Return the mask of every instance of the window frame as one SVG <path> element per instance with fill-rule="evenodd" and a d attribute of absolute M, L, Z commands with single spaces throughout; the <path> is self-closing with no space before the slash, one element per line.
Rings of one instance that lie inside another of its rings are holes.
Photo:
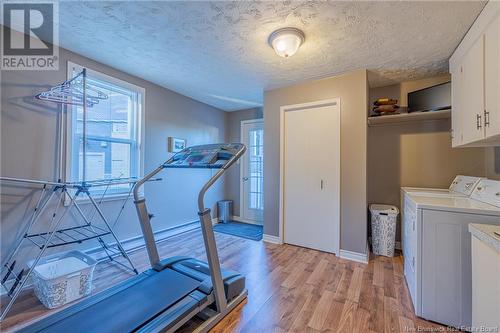
<path fill-rule="evenodd" d="M 134 121 L 135 123 L 134 129 L 137 133 L 136 137 L 137 155 L 134 160 L 137 166 L 137 176 L 142 177 L 144 173 L 144 153 L 145 131 L 145 88 L 136 85 L 131 83 L 70 61 L 67 62 L 67 79 L 73 78 L 73 72 L 80 72 L 85 68 L 88 76 L 116 85 L 120 87 L 134 92 L 138 94 L 137 102 L 138 108 Z M 61 161 L 61 167 L 62 173 L 61 178 L 68 182 L 71 181 L 73 159 L 73 123 L 74 105 L 66 105 L 66 119 L 61 129 L 66 130 L 65 147 L 65 156 Z M 128 196 L 129 190 L 121 192 L 112 192 L 105 195 L 102 199 L 103 201 L 116 200 L 122 199 Z M 82 197 L 78 200 L 89 201 Z M 102 195 L 98 194 L 99 198 Z M 114 140 L 110 140 L 112 143 Z"/>

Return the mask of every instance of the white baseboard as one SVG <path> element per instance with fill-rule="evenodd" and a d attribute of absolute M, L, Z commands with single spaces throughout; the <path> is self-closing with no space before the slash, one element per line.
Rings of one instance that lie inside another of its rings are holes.
<path fill-rule="evenodd" d="M 340 249 L 340 253 L 339 257 L 345 259 L 361 263 L 367 264 L 369 260 L 369 248 L 367 245 L 366 253 L 361 253 L 345 250 Z"/>
<path fill-rule="evenodd" d="M 262 225 L 262 222 L 253 220 L 246 219 L 239 217 L 241 216 L 233 215 L 232 218 L 235 221 L 245 223 L 258 225 Z"/>
<path fill-rule="evenodd" d="M 159 230 L 154 233 L 156 242 L 160 242 L 168 238 L 193 230 L 200 227 L 199 219 L 179 225 Z M 126 252 L 128 253 L 145 247 L 144 239 L 142 235 L 123 240 L 121 243 Z M 85 253 L 98 261 L 107 258 L 107 256 L 104 249 L 100 246 L 81 251 Z M 29 279 L 23 288 L 24 289 L 32 287 L 31 279 Z M 0 288 L 0 296 L 6 295 L 7 291 L 3 288 Z M 14 280 L 6 281 L 6 285 L 12 285 L 13 281 Z M 117 243 L 108 243 L 109 246 L 115 246 Z"/>
<path fill-rule="evenodd" d="M 277 236 L 270 235 L 266 234 L 264 234 L 263 237 L 263 241 L 266 242 L 281 245 L 282 243 L 281 239 Z"/>

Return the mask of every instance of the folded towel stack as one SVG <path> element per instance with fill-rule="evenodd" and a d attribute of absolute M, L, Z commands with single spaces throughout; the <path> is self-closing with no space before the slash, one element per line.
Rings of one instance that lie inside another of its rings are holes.
<path fill-rule="evenodd" d="M 384 98 L 378 98 L 374 103 L 373 111 L 374 113 L 382 115 L 394 113 L 400 108 L 397 104 L 398 101 L 396 99 Z"/>

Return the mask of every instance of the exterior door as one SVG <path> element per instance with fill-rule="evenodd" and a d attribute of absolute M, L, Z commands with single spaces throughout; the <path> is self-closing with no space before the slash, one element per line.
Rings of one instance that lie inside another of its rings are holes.
<path fill-rule="evenodd" d="M 263 119 L 257 119 L 259 120 L 243 121 L 241 125 L 241 133 L 242 143 L 246 144 L 247 150 L 241 160 L 241 167 L 240 172 L 241 176 L 240 191 L 241 200 L 240 217 L 245 220 L 247 220 L 261 224 L 263 220 L 263 137 L 264 133 L 263 128 Z"/>
<path fill-rule="evenodd" d="M 283 175 L 283 204 L 284 242 L 305 247 L 333 253 L 338 251 L 340 208 L 340 107 L 338 101 L 328 105 L 321 104 L 317 107 L 292 108 L 288 111 L 284 111 L 283 121 L 284 141 L 282 165 Z"/>

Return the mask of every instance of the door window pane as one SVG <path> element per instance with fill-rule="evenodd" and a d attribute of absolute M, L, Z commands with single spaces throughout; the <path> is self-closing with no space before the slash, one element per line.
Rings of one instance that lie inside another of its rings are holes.
<path fill-rule="evenodd" d="M 248 148 L 249 154 L 249 187 L 250 185 L 249 194 L 249 209 L 263 210 L 263 130 L 261 129 L 249 131 L 249 142 L 250 144 Z"/>

